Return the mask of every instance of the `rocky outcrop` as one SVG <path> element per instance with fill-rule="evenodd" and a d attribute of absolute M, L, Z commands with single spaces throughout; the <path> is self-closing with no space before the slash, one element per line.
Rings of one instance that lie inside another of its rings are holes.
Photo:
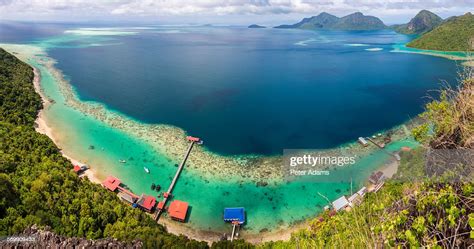
<path fill-rule="evenodd" d="M 142 242 L 138 240 L 133 241 L 129 243 L 123 242 L 110 238 L 95 240 L 91 240 L 83 238 L 69 237 L 58 235 L 50 231 L 50 228 L 39 229 L 35 224 L 31 227 L 26 229 L 23 233 L 5 238 L 0 241 L 0 248 L 142 248 L 143 246 Z"/>

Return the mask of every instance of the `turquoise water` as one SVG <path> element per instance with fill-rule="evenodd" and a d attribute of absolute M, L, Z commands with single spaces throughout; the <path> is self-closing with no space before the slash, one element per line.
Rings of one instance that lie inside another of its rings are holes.
<path fill-rule="evenodd" d="M 255 182 L 230 175 L 225 180 L 213 179 L 200 175 L 199 170 L 186 168 L 176 186 L 174 193 L 177 199 L 189 202 L 191 209 L 187 225 L 199 229 L 217 231 L 225 231 L 231 228 L 222 221 L 223 207 L 242 206 L 246 208 L 248 219 L 244 229 L 252 233 L 266 229 L 270 230 L 287 226 L 316 215 L 328 203 L 318 193 L 333 200 L 350 191 L 350 184 L 341 182 L 328 183 L 271 181 L 264 187 L 258 187 Z M 182 158 L 168 158 L 155 149 L 151 144 L 126 132 L 103 123 L 94 118 L 66 105 L 65 98 L 58 85 L 57 79 L 51 74 L 51 70 L 43 65 L 37 58 L 29 62 L 39 69 L 42 77 L 41 84 L 45 94 L 56 102 L 45 111 L 46 119 L 55 132 L 60 145 L 68 154 L 89 164 L 102 177 L 113 175 L 121 179 L 135 193 L 158 194 L 150 189 L 151 183 L 156 183 L 166 188 L 171 181 L 176 169 L 175 165 Z M 360 187 L 370 174 L 388 160 L 389 156 L 385 152 L 377 151 L 364 158 L 357 161 L 356 165 L 335 170 L 331 174 L 350 178 L 354 181 L 354 189 Z M 118 41 L 105 36 L 94 36 L 79 37 L 65 35 L 33 44 L 50 51 L 61 47 L 74 50 L 92 46 L 101 47 L 111 46 Z M 395 152 L 402 146 L 416 146 L 410 139 L 391 143 L 387 149 Z M 151 174 L 144 174 L 143 167 L 150 168 Z M 434 58 L 435 63 L 446 63 L 442 59 Z M 128 160 L 126 164 L 117 163 L 122 159 Z M 74 76 L 68 75 L 72 84 L 75 80 Z M 413 100 L 407 100 L 411 105 Z M 92 144 L 95 149 L 89 149 Z M 68 46 L 64 45 L 66 39 Z M 409 59 L 416 55 L 410 55 Z"/>
<path fill-rule="evenodd" d="M 224 207 L 235 206 L 245 206 L 248 216 L 246 229 L 255 232 L 265 229 L 274 229 L 280 226 L 286 226 L 298 221 L 315 216 L 328 203 L 316 193 L 320 193 L 332 200 L 349 191 L 350 185 L 346 183 L 292 183 L 274 184 L 264 187 L 256 187 L 255 183 L 242 182 L 238 179 L 232 179 L 228 181 L 207 181 L 185 169 L 174 191 L 174 195 L 178 198 L 189 202 L 192 209 L 190 213 L 189 224 L 193 227 L 206 230 L 218 230 L 230 228 L 222 222 L 221 215 Z M 94 119 L 66 106 L 54 80 L 45 68 L 37 64 L 32 64 L 41 70 L 42 78 L 42 86 L 48 96 L 57 102 L 47 110 L 48 122 L 65 136 L 60 138 L 60 145 L 74 157 L 83 159 L 103 176 L 110 175 L 117 176 L 136 193 L 145 193 L 156 196 L 156 192 L 150 190 L 150 184 L 154 182 L 167 187 L 176 169 L 175 162 L 159 155 L 151 146 L 120 131 L 107 126 Z M 362 181 L 383 162 L 388 159 L 387 153 L 377 152 L 359 163 L 350 170 L 339 170 L 338 174 L 354 176 L 355 187 L 360 186 Z M 392 143 L 391 148 L 396 149 L 404 145 L 415 145 L 410 141 Z M 144 174 L 143 166 L 151 168 L 151 174 Z M 126 164 L 116 163 L 121 159 L 128 159 Z M 89 145 L 95 145 L 95 150 L 88 149 Z"/>
<path fill-rule="evenodd" d="M 464 59 L 468 59 L 471 58 L 472 60 L 472 56 L 470 53 L 466 52 L 456 52 L 446 51 L 428 50 L 424 50 L 408 47 L 404 44 L 397 44 L 393 46 L 394 48 L 394 52 L 413 53 L 428 54 L 432 55 L 445 56 L 451 56 Z"/>

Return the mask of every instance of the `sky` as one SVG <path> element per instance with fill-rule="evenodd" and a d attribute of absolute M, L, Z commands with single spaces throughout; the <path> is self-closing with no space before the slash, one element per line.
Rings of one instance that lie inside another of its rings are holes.
<path fill-rule="evenodd" d="M 81 22 L 113 22 L 167 24 L 204 24 L 245 25 L 256 23 L 266 25 L 275 25 L 285 23 L 294 23 L 304 17 L 316 15 L 324 11 L 339 16 L 343 16 L 358 11 L 381 18 L 386 24 L 405 23 L 419 11 L 426 8 L 444 18 L 455 15 L 460 15 L 470 11 L 474 11 L 474 0 L 369 0 L 230 0 L 77 0 L 0 0 L 0 19 L 5 20 L 28 21 Z"/>

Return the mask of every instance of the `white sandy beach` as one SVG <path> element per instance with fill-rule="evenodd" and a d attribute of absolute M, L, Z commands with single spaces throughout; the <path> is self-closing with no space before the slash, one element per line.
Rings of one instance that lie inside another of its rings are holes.
<path fill-rule="evenodd" d="M 42 92 L 40 83 L 41 77 L 38 69 L 34 68 L 34 80 L 33 82 L 35 90 L 41 97 L 43 102 L 43 109 L 39 113 L 37 118 L 35 122 L 37 123 L 36 131 L 42 134 L 46 135 L 60 148 L 58 141 L 55 136 L 50 126 L 48 126 L 47 122 L 44 116 L 44 110 L 48 108 L 51 103 L 46 96 Z M 101 180 L 96 176 L 93 169 L 89 164 L 89 169 L 85 171 L 82 175 L 88 178 L 92 182 L 100 184 Z M 73 165 L 80 165 L 85 164 L 69 156 L 66 152 L 62 151 L 62 155 L 66 158 L 70 160 Z"/>

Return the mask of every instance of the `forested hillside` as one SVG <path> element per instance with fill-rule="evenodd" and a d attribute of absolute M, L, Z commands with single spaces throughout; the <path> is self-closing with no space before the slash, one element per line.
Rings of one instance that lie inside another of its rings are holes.
<path fill-rule="evenodd" d="M 448 51 L 474 51 L 474 15 L 468 13 L 462 16 L 450 18 L 434 29 L 418 38 L 407 44 L 408 47 L 431 50 Z"/>
<path fill-rule="evenodd" d="M 207 247 L 207 243 L 190 240 L 183 236 L 177 236 L 167 233 L 165 229 L 144 213 L 121 202 L 114 194 L 107 191 L 101 187 L 86 180 L 82 180 L 72 172 L 72 164 L 61 155 L 59 150 L 48 137 L 35 132 L 33 125 L 37 114 L 42 106 L 40 97 L 34 90 L 32 82 L 34 77 L 32 68 L 0 48 L 0 194 L 0 236 L 20 233 L 26 228 L 34 224 L 51 227 L 54 232 L 61 235 L 83 237 L 91 239 L 110 237 L 125 241 L 141 239 L 146 247 L 155 248 L 161 247 L 172 248 L 203 248 Z"/>

